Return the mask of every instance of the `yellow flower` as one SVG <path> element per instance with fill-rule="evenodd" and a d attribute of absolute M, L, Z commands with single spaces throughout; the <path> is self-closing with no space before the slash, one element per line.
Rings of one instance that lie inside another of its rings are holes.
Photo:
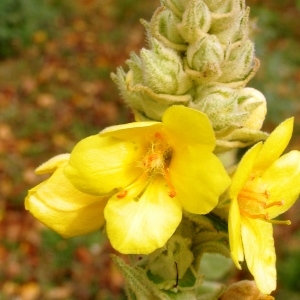
<path fill-rule="evenodd" d="M 175 231 L 182 218 L 182 208 L 191 213 L 204 214 L 209 212 L 217 205 L 219 196 L 228 187 L 230 180 L 220 160 L 212 153 L 216 142 L 209 120 L 206 115 L 198 111 L 182 106 L 172 106 L 164 113 L 162 122 L 138 122 L 110 127 L 104 130 L 98 135 L 88 137 L 77 144 L 73 150 L 68 164 L 64 169 L 66 176 L 78 190 L 92 195 L 109 197 L 104 213 L 106 221 L 106 232 L 114 248 L 123 254 L 147 254 L 163 246 Z"/>
<path fill-rule="evenodd" d="M 247 152 L 242 159 L 233 177 L 231 186 L 229 192 L 232 199 L 229 212 L 229 236 L 232 258 L 238 268 L 240 268 L 239 261 L 243 261 L 245 257 L 249 270 L 253 275 L 257 285 L 261 292 L 268 294 L 275 290 L 276 286 L 276 270 L 275 266 L 276 256 L 274 247 L 273 232 L 272 224 L 284 224 L 289 225 L 291 221 L 278 221 L 273 219 L 287 210 L 292 206 L 298 197 L 300 190 L 300 151 L 292 151 L 280 157 L 287 145 L 291 137 L 293 128 L 293 117 L 282 123 L 273 131 L 264 144 L 258 143 Z"/>
<path fill-rule="evenodd" d="M 64 176 L 63 168 L 69 160 L 70 154 L 65 154 L 54 157 L 37 168 L 36 173 L 39 174 L 53 173 L 51 177 L 29 191 L 28 195 L 25 200 L 25 208 L 31 212 L 34 216 L 47 226 L 55 231 L 64 237 L 70 237 L 85 234 L 96 230 L 103 226 L 105 220 L 104 219 L 103 211 L 107 198 L 102 199 L 102 197 L 85 194 L 74 188 L 68 179 Z"/>

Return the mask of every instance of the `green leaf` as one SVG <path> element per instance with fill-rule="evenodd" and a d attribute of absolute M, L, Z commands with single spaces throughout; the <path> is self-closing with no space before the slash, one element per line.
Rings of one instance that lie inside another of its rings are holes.
<path fill-rule="evenodd" d="M 203 274 L 205 274 L 205 278 L 208 280 L 218 280 L 224 277 L 230 270 L 233 264 L 232 260 L 231 259 L 218 254 L 206 253 L 202 257 L 199 270 Z"/>
<path fill-rule="evenodd" d="M 127 286 L 128 284 L 127 291 L 128 296 L 133 300 L 135 299 L 142 300 L 157 300 L 155 299 L 169 300 L 170 298 L 165 294 L 154 284 L 148 279 L 144 271 L 137 267 L 132 267 L 126 264 L 122 259 L 115 255 L 111 255 L 112 259 L 115 264 L 119 269 L 123 275 L 126 280 Z"/>
<path fill-rule="evenodd" d="M 186 271 L 186 272 L 183 278 L 178 281 L 178 290 L 183 291 L 191 290 L 191 289 L 195 290 L 197 287 L 201 285 L 202 281 L 202 277 L 198 275 L 192 266 Z"/>
<path fill-rule="evenodd" d="M 226 288 L 226 286 L 222 284 L 213 282 L 204 281 L 200 288 L 197 291 L 197 300 L 218 300 L 223 293 Z"/>

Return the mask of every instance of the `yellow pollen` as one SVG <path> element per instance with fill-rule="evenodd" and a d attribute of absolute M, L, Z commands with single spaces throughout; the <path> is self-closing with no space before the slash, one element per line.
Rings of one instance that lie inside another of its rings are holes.
<path fill-rule="evenodd" d="M 170 198 L 174 198 L 177 194 L 174 185 L 172 184 L 169 172 L 169 167 L 172 155 L 172 149 L 165 140 L 162 133 L 157 132 L 154 135 L 150 145 L 142 161 L 137 165 L 143 169 L 143 173 L 132 185 L 136 184 L 140 180 L 144 181 L 144 187 L 135 198 L 134 201 L 139 201 L 139 200 L 145 191 L 152 182 L 157 175 L 163 176 L 170 190 L 168 194 Z M 128 190 L 130 189 L 131 185 L 128 187 L 118 192 L 116 196 L 119 199 L 124 199 L 128 194 Z"/>
<path fill-rule="evenodd" d="M 155 132 L 154 136 L 150 146 L 142 162 L 142 166 L 146 169 L 147 174 L 151 177 L 157 174 L 163 175 L 166 181 L 168 186 L 170 189 L 169 196 L 172 198 L 176 196 L 176 192 L 171 180 L 169 173 L 169 165 L 171 160 L 172 154 L 172 149 L 165 140 L 163 133 Z"/>

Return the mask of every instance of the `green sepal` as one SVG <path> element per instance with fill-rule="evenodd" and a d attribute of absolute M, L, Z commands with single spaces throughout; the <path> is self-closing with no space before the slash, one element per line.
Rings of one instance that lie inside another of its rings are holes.
<path fill-rule="evenodd" d="M 184 275 L 184 277 L 183 278 L 178 280 L 178 285 L 177 287 L 179 291 L 184 291 L 193 290 L 200 286 L 202 284 L 203 280 L 202 276 L 198 274 L 192 266 L 190 266 Z"/>
<path fill-rule="evenodd" d="M 180 235 L 175 233 L 169 240 L 165 246 L 155 251 L 149 255 L 149 259 L 147 268 L 151 272 L 146 274 L 152 275 L 152 279 L 159 280 L 154 282 L 160 285 L 160 288 L 165 289 L 172 289 L 172 287 L 178 286 L 178 282 L 186 276 L 186 274 L 194 259 L 193 253 L 191 252 L 190 247 L 192 242 L 189 238 L 184 235 Z"/>
<path fill-rule="evenodd" d="M 127 264 L 119 257 L 115 255 L 111 255 L 112 260 L 121 272 L 125 279 L 127 284 L 127 293 L 132 299 L 143 300 L 141 299 L 149 300 L 156 299 L 169 300 L 170 298 L 166 295 L 154 284 L 148 279 L 143 269 L 136 267 L 132 267 Z"/>
<path fill-rule="evenodd" d="M 230 257 L 228 237 L 228 225 L 226 221 L 222 219 L 218 216 L 212 213 L 205 215 L 198 215 L 187 213 L 186 212 L 184 216 L 194 223 L 194 229 L 195 233 L 193 237 L 193 241 L 192 245 L 191 250 L 194 256 L 193 266 L 198 270 L 202 257 L 206 253 L 213 253 L 220 254 L 226 257 Z"/>
<path fill-rule="evenodd" d="M 205 253 L 202 258 L 200 265 L 199 270 L 202 274 L 205 274 L 205 281 L 220 281 L 229 273 L 233 266 L 233 262 L 232 259 L 219 254 L 209 253 Z"/>
<path fill-rule="evenodd" d="M 206 35 L 206 34 L 210 28 L 211 24 L 211 14 L 207 6 L 204 1 L 198 0 L 190 0 L 186 6 L 184 12 L 182 16 L 182 21 L 177 27 L 183 39 L 190 44 L 196 42 L 200 38 Z"/>
<path fill-rule="evenodd" d="M 150 88 L 144 85 L 139 83 L 135 84 L 132 80 L 136 77 L 131 70 L 126 74 L 122 68 L 118 68 L 116 74 L 111 74 L 112 79 L 116 82 L 121 93 L 126 102 L 134 112 L 137 121 L 146 121 L 150 120 L 161 121 L 163 114 L 167 108 L 173 105 L 186 105 L 192 99 L 191 94 L 179 95 L 156 93 Z"/>
<path fill-rule="evenodd" d="M 243 148 L 254 144 L 260 141 L 266 140 L 269 134 L 266 133 L 259 130 L 246 128 L 232 128 L 230 133 L 229 131 L 229 127 L 227 130 L 223 130 L 215 132 L 217 140 L 216 147 L 213 153 L 217 154 L 225 152 L 234 149 L 239 148 Z"/>
<path fill-rule="evenodd" d="M 207 35 L 197 40 L 189 45 L 186 52 L 187 57 L 186 62 L 184 65 L 186 73 L 195 81 L 199 84 L 203 84 L 207 82 L 214 81 L 218 80 L 222 73 L 222 65 L 224 57 L 224 52 L 222 46 L 214 35 Z"/>
<path fill-rule="evenodd" d="M 182 18 L 182 15 L 186 6 L 187 6 L 190 1 L 191 0 L 163 0 L 161 1 L 164 6 L 175 14 L 178 18 Z"/>
<path fill-rule="evenodd" d="M 155 276 L 148 271 L 147 276 L 145 271 L 139 267 L 132 267 L 124 262 L 121 258 L 115 255 L 111 255 L 112 258 L 115 264 L 121 272 L 124 277 L 126 281 L 127 285 L 125 289 L 126 295 L 129 300 L 191 300 L 196 299 L 195 295 L 195 291 L 200 285 L 202 281 L 199 275 L 198 276 L 191 266 L 185 274 L 182 279 L 178 280 L 178 282 L 175 281 L 174 287 L 170 290 L 166 291 L 165 290 L 161 290 L 159 286 L 160 284 L 158 276 Z"/>
<path fill-rule="evenodd" d="M 185 41 L 181 36 L 178 31 L 177 27 L 180 21 L 180 20 L 171 10 L 167 10 L 165 6 L 162 6 L 157 9 L 153 15 L 149 24 L 149 29 L 152 36 L 161 42 L 166 46 L 174 50 L 181 51 L 185 51 L 187 47 L 187 43 Z"/>
<path fill-rule="evenodd" d="M 184 212 L 184 217 L 189 220 L 191 221 L 195 224 L 196 228 L 195 230 L 198 232 L 203 231 L 212 231 L 217 232 L 221 231 L 225 233 L 228 233 L 228 226 L 226 221 L 221 218 L 217 215 L 212 213 L 205 215 L 192 214 L 187 212 Z"/>

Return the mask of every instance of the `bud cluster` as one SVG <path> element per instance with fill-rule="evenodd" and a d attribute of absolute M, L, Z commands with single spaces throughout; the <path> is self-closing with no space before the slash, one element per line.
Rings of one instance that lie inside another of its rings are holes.
<path fill-rule="evenodd" d="M 164 112 L 169 106 L 179 104 L 191 107 L 206 113 L 210 119 L 218 141 L 216 150 L 217 154 L 237 147 L 244 147 L 267 137 L 260 129 L 266 113 L 266 102 L 264 96 L 258 91 L 245 87 L 248 82 L 255 74 L 259 66 L 259 62 L 254 53 L 254 46 L 248 37 L 248 26 L 249 10 L 246 6 L 244 0 L 162 0 L 162 6 L 158 8 L 149 22 L 143 21 L 147 31 L 149 49 L 142 49 L 140 55 L 132 54 L 127 63 L 130 69 L 127 73 L 120 67 L 112 77 L 118 85 L 122 95 L 126 102 L 133 110 L 137 120 L 155 120 L 160 121 Z"/>

